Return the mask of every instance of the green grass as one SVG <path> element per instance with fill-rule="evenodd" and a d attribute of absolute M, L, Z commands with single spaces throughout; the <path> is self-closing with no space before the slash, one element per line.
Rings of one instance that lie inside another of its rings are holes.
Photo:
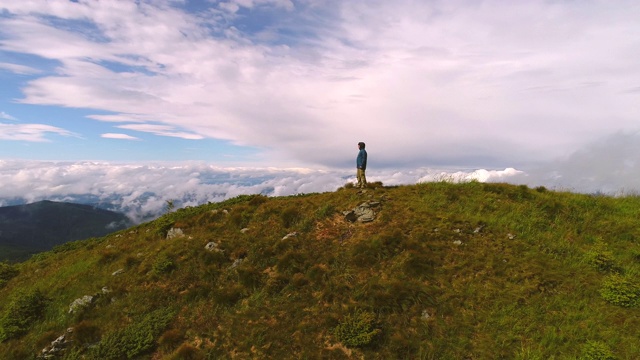
<path fill-rule="evenodd" d="M 24 330 L 0 342 L 2 359 L 28 359 L 72 326 L 75 330 L 68 358 L 97 356 L 114 358 L 173 359 L 626 359 L 640 358 L 636 332 L 640 324 L 637 276 L 640 272 L 640 228 L 636 226 L 640 211 L 640 198 L 633 196 L 616 198 L 559 192 L 502 184 L 440 182 L 386 188 L 377 183 L 363 193 L 348 187 L 329 193 L 284 197 L 242 196 L 220 203 L 177 210 L 156 220 L 106 237 L 71 243 L 7 268 L 0 294 L 0 314 L 11 312 L 19 295 L 39 289 L 47 300 L 41 314 L 25 323 Z M 369 200 L 382 202 L 375 221 L 364 224 L 345 221 L 341 213 Z M 79 314 L 68 314 L 69 305 L 79 297 L 100 293 L 103 286 L 109 290 Z M 166 240 L 166 232 L 173 227 L 183 229 L 184 237 Z M 205 250 L 206 243 L 218 243 L 217 251 Z M 295 231 L 297 236 L 282 239 Z"/>

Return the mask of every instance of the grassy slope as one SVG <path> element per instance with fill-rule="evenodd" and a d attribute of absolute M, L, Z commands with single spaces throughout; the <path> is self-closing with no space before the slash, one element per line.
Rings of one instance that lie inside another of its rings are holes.
<path fill-rule="evenodd" d="M 77 345 L 97 342 L 140 323 L 143 315 L 162 308 L 173 317 L 170 325 L 158 331 L 153 347 L 140 358 L 265 359 L 394 359 L 575 359 L 598 353 L 592 347 L 608 349 L 620 359 L 640 358 L 637 330 L 640 325 L 638 308 L 616 306 L 604 300 L 599 292 L 612 270 L 634 279 L 640 270 L 637 217 L 640 213 L 639 197 L 612 198 L 545 191 L 503 184 L 471 184 L 434 183 L 388 188 L 377 187 L 359 195 L 355 189 L 342 189 L 333 193 L 277 198 L 254 196 L 240 197 L 227 202 L 180 210 L 157 220 L 106 237 L 67 244 L 16 266 L 21 273 L 0 290 L 0 308 L 4 313 L 18 290 L 40 289 L 50 300 L 43 317 L 32 325 L 28 334 L 0 343 L 2 359 L 22 359 L 31 356 L 72 326 Z M 375 315 L 371 327 L 381 331 L 368 345 L 349 349 L 338 342 L 334 329 L 360 310 Z M 365 200 L 381 200 L 381 211 L 373 223 L 353 224 L 344 221 L 338 211 L 351 209 Z M 97 293 L 106 285 L 111 291 L 86 311 L 73 315 L 67 314 L 71 301 L 84 295 Z M 165 240 L 160 234 L 170 226 L 182 228 L 187 237 Z M 592 253 L 604 254 L 610 269 L 596 269 Z M 203 248 L 212 240 L 225 252 L 209 252 Z M 67 356 L 92 353 L 79 347 Z M 299 236 L 282 241 L 283 236 L 295 230 Z M 112 276 L 117 269 L 125 269 L 121 275 Z"/>

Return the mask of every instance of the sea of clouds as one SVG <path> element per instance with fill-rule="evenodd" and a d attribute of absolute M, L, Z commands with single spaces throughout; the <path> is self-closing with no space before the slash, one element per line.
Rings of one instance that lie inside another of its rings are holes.
<path fill-rule="evenodd" d="M 87 204 L 127 214 L 134 222 L 141 222 L 155 218 L 167 210 L 167 202 L 171 200 L 177 208 L 221 201 L 240 195 L 257 194 L 278 196 L 335 191 L 346 184 L 355 182 L 355 169 L 272 168 L 268 167 L 222 167 L 202 162 L 111 163 L 86 161 L 74 162 L 12 160 L 0 160 L 0 206 L 18 205 L 43 200 L 61 201 Z M 510 167 L 499 169 L 441 168 L 425 167 L 398 169 L 369 167 L 366 174 L 369 182 L 381 182 L 387 186 L 439 181 L 461 182 L 465 181 L 502 182 L 533 187 L 544 186 L 551 190 L 615 196 L 626 195 L 637 195 L 640 191 L 640 160 L 636 157 L 640 152 L 640 143 L 636 134 L 618 134 L 564 158 L 520 169 Z"/>
<path fill-rule="evenodd" d="M 91 204 L 98 207 L 125 213 L 135 222 L 145 221 L 161 215 L 167 208 L 167 202 L 172 201 L 176 207 L 196 206 L 205 203 L 222 201 L 243 194 L 262 194 L 268 196 L 279 196 L 334 191 L 350 182 L 355 182 L 355 172 L 349 169 L 323 170 L 296 168 L 283 169 L 273 168 L 243 168 L 219 167 L 203 163 L 191 163 L 119 164 L 96 162 L 86 162 L 0 161 L 0 207 L 46 200 Z M 368 170 L 368 182 L 380 181 L 385 185 L 400 185 L 434 181 L 464 181 L 475 180 L 483 182 L 492 181 L 505 182 L 523 173 L 511 168 L 500 170 L 441 170 L 425 168 L 410 170 Z"/>

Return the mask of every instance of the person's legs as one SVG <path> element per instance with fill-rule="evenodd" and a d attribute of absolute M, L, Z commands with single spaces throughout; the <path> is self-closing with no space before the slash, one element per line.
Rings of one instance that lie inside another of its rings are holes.
<path fill-rule="evenodd" d="M 363 188 L 366 187 L 366 183 L 365 170 L 361 169 L 357 169 L 357 187 Z"/>

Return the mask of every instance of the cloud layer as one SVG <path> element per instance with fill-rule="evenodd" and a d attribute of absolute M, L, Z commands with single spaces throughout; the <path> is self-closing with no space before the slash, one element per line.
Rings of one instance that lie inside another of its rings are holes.
<path fill-rule="evenodd" d="M 159 215 L 165 210 L 166 202 L 170 200 L 180 207 L 220 201 L 244 194 L 263 194 L 269 196 L 283 196 L 304 193 L 333 191 L 355 180 L 355 169 L 320 170 L 309 168 L 243 168 L 217 167 L 203 162 L 157 163 L 145 164 L 127 163 L 14 161 L 0 160 L 0 206 L 47 200 L 87 203 L 126 213 L 135 221 L 142 221 Z M 618 133 L 559 160 L 538 164 L 525 169 L 450 169 L 441 168 L 387 169 L 377 168 L 374 161 L 369 166 L 367 177 L 370 182 L 380 181 L 385 185 L 401 185 L 437 181 L 459 181 L 502 182 L 527 185 L 531 187 L 544 186 L 553 190 L 612 195 L 640 195 L 640 162 L 637 156 L 640 151 L 640 133 Z"/>
<path fill-rule="evenodd" d="M 116 164 L 89 162 L 72 163 L 48 162 L 0 161 L 0 206 L 32 202 L 46 199 L 50 200 L 86 203 L 126 213 L 137 222 L 157 216 L 165 210 L 167 201 L 171 200 L 179 207 L 200 205 L 209 202 L 215 202 L 245 194 L 263 194 L 269 196 L 283 196 L 304 193 L 333 191 L 355 180 L 355 171 L 327 171 L 304 169 L 245 168 L 220 168 L 203 163 L 173 164 L 164 163 L 148 164 Z M 370 174 L 369 182 L 381 181 L 386 185 L 414 184 L 418 182 L 449 180 L 462 181 L 475 179 L 479 181 L 505 181 L 521 172 L 513 169 L 497 171 L 459 171 L 455 172 L 422 168 L 409 171 L 384 171 Z"/>
<path fill-rule="evenodd" d="M 346 165 L 357 142 L 364 141 L 375 151 L 380 165 L 388 168 L 414 166 L 520 167 L 565 156 L 602 137 L 624 131 L 637 131 L 640 114 L 640 44 L 632 34 L 640 34 L 640 8 L 636 1 L 449 1 L 315 1 L 263 0 L 213 1 L 196 9 L 196 2 L 163 0 L 134 2 L 38 0 L 24 1 L 0 0 L 0 51 L 10 54 L 25 54 L 49 61 L 44 65 L 1 62 L 0 69 L 35 76 L 24 83 L 21 105 L 48 105 L 96 110 L 86 120 L 112 124 L 111 139 L 125 129 L 132 138 L 141 133 L 190 139 L 220 139 L 261 149 L 266 166 L 283 162 L 332 168 Z M 74 132 L 74 129 L 41 128 L 37 134 Z M 28 133 L 29 127 L 0 130 L 6 140 L 11 132 Z"/>

